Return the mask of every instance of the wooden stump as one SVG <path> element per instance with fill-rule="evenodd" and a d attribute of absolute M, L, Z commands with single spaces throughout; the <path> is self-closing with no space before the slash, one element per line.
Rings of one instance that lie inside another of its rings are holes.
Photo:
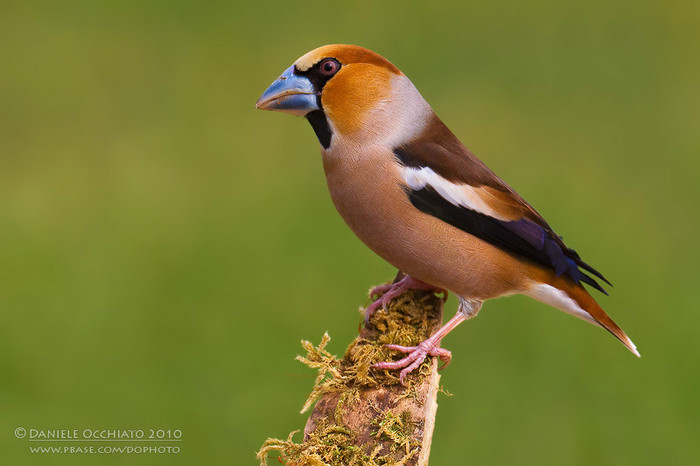
<path fill-rule="evenodd" d="M 415 346 L 436 331 L 441 326 L 443 299 L 427 291 L 410 291 L 390 302 L 386 310 L 378 310 L 355 340 L 349 345 L 343 358 L 339 360 L 324 349 L 330 338 L 325 334 L 320 346 L 315 347 L 308 342 L 302 342 L 308 356 L 297 358 L 320 371 L 315 386 L 302 412 L 317 401 L 304 430 L 303 443 L 294 443 L 291 434 L 287 440 L 268 439 L 258 454 L 261 464 L 265 464 L 269 451 L 278 450 L 280 461 L 290 465 L 319 465 L 328 464 L 359 465 L 427 465 L 435 420 L 439 387 L 438 360 L 431 357 L 407 377 L 404 386 L 398 381 L 398 372 L 378 370 L 369 367 L 375 362 L 399 359 L 405 355 L 384 348 L 385 344 L 393 343 L 405 346 Z"/>

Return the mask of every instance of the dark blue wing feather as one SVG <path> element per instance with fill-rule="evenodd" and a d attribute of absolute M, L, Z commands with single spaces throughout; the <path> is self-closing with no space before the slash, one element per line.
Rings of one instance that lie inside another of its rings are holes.
<path fill-rule="evenodd" d="M 577 283 L 583 282 L 607 294 L 597 281 L 579 269 L 580 267 L 606 282 L 610 284 L 601 274 L 580 259 L 575 251 L 566 247 L 560 237 L 551 230 L 526 218 L 522 218 L 516 221 L 508 221 L 500 220 L 462 206 L 455 205 L 445 199 L 434 189 L 428 185 L 418 190 L 406 188 L 407 195 L 414 206 L 425 213 L 432 215 L 449 224 L 509 252 L 517 254 L 554 270 L 557 276 L 564 274 L 569 276 Z"/>

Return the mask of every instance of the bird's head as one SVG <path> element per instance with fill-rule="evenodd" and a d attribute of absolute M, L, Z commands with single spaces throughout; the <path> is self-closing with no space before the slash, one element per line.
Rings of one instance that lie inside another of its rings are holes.
<path fill-rule="evenodd" d="M 415 129 L 416 123 L 432 112 L 408 78 L 387 59 L 365 48 L 349 45 L 336 44 L 323 46 L 309 52 L 301 57 L 280 76 L 262 95 L 255 106 L 259 109 L 291 113 L 308 118 L 325 150 L 330 147 L 334 136 L 349 138 L 363 138 L 372 137 L 385 140 L 400 139 L 396 133 L 403 133 L 406 127 Z"/>

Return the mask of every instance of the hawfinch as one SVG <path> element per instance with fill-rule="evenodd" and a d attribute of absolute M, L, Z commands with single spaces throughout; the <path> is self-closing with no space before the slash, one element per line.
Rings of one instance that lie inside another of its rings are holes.
<path fill-rule="evenodd" d="M 521 293 L 608 330 L 639 358 L 635 345 L 586 291 L 584 284 L 606 293 L 596 279 L 610 284 L 600 273 L 580 259 L 530 204 L 470 152 L 438 117 L 413 84 L 392 62 L 367 49 L 350 45 L 327 45 L 308 52 L 282 73 L 257 101 L 256 108 L 305 116 L 320 142 L 323 164 L 332 201 L 347 224 L 367 246 L 406 275 L 401 281 L 372 290 L 384 294 L 367 308 L 366 317 L 409 288 L 453 292 L 459 299 L 458 313 L 427 340 L 414 347 L 389 346 L 408 355 L 399 361 L 375 364 L 380 369 L 401 369 L 401 381 L 430 354 L 449 362 L 450 352 L 439 347 L 441 339 L 460 323 L 478 314 L 484 300 Z"/>

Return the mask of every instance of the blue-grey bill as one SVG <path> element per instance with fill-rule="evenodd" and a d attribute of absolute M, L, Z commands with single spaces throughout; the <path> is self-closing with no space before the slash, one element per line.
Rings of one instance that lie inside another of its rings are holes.
<path fill-rule="evenodd" d="M 300 116 L 303 116 L 314 110 L 318 110 L 317 98 L 314 86 L 308 78 L 294 74 L 294 66 L 290 66 L 277 80 L 275 80 L 261 96 L 256 104 L 256 108 L 265 110 L 285 112 Z"/>

